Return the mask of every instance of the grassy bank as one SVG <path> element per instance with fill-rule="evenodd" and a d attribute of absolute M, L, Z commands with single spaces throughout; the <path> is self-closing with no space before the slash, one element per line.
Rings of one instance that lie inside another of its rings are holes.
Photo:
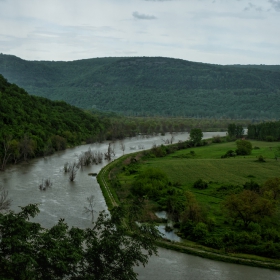
<path fill-rule="evenodd" d="M 112 162 L 101 171 L 98 176 L 98 180 L 109 208 L 120 203 L 125 203 L 126 198 L 130 193 L 130 188 L 138 174 L 150 168 L 155 168 L 164 172 L 170 181 L 177 184 L 179 190 L 191 192 L 207 214 L 209 219 L 213 222 L 213 227 L 211 230 L 211 235 L 216 238 L 221 238 L 226 231 L 233 231 L 237 234 L 244 234 L 244 229 L 240 227 L 240 224 L 232 224 L 225 214 L 224 210 L 221 206 L 222 202 L 227 195 L 240 192 L 245 183 L 252 180 L 261 185 L 269 178 L 279 176 L 280 161 L 275 160 L 274 156 L 274 152 L 279 143 L 273 142 L 267 142 L 251 141 L 253 147 L 252 154 L 248 156 L 239 156 L 228 158 L 220 158 L 229 150 L 236 150 L 235 142 L 228 142 L 216 144 L 212 143 L 208 145 L 200 147 L 195 147 L 179 150 L 161 157 L 155 157 L 147 156 L 147 152 L 137 153 L 130 155 L 126 155 Z M 183 239 L 182 243 L 167 242 L 163 240 L 159 241 L 158 245 L 166 248 L 200 256 L 216 260 L 269 268 L 279 269 L 280 261 L 266 257 L 229 251 L 225 248 L 216 249 L 200 245 L 199 243 L 192 241 L 188 241 Z M 274 216 L 265 222 L 264 227 L 274 225 L 275 229 L 279 228 L 279 220 L 280 216 L 279 203 L 277 202 L 276 212 Z M 208 182 L 208 188 L 201 190 L 193 188 L 193 184 L 197 179 L 202 179 Z M 158 206 L 157 202 L 150 200 L 147 204 L 147 211 L 156 211 Z M 257 161 L 260 155 L 264 158 L 264 162 Z M 152 213 L 146 216 L 153 217 Z M 109 189 L 112 194 L 107 194 Z"/>
<path fill-rule="evenodd" d="M 262 258 L 257 256 L 240 254 L 226 254 L 213 249 L 197 245 L 198 246 L 191 246 L 183 245 L 176 243 L 164 241 L 160 241 L 156 244 L 161 247 L 172 250 L 201 257 L 209 259 L 231 263 L 246 265 L 257 267 L 280 270 L 280 261 L 275 260 L 267 258 Z"/>

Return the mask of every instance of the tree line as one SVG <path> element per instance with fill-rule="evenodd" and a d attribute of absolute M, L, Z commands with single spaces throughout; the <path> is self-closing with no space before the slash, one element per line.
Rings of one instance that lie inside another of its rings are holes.
<path fill-rule="evenodd" d="M 257 124 L 249 124 L 248 127 L 248 137 L 251 139 L 263 140 L 272 142 L 273 141 L 279 141 L 280 139 L 280 121 L 273 121 L 275 122 L 269 121 L 271 122 L 265 122 Z"/>

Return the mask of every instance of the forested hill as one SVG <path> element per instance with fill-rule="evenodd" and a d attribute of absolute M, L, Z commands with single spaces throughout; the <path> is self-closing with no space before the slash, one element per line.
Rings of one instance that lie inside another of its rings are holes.
<path fill-rule="evenodd" d="M 26 61 L 14 56 L 0 54 L 0 71 L 10 82 L 18 84 L 31 94 L 46 97 L 53 100 L 62 100 L 81 108 L 96 108 L 100 110 L 120 112 L 127 115 L 138 116 L 156 115 L 167 116 L 215 117 L 242 118 L 263 120 L 280 118 L 280 66 L 252 65 L 238 65 L 226 66 L 198 63 L 176 59 L 157 57 L 111 58 L 100 58 L 81 60 L 70 62 L 38 61 Z"/>
<path fill-rule="evenodd" d="M 99 136 L 107 129 L 105 121 L 94 115 L 84 112 L 83 110 L 70 105 L 63 101 L 52 101 L 42 97 L 28 95 L 28 93 L 14 84 L 8 83 L 0 74 L 0 169 L 3 169 L 3 163 L 5 166 L 5 160 L 10 161 L 16 161 L 25 158 L 49 154 L 55 151 L 64 149 L 69 145 L 77 145 L 84 141 L 96 141 Z"/>

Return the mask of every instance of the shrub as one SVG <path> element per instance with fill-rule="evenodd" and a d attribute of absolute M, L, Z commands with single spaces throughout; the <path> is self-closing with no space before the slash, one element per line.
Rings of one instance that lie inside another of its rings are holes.
<path fill-rule="evenodd" d="M 266 136 L 265 139 L 266 141 L 271 142 L 276 141 L 276 139 L 272 136 Z"/>
<path fill-rule="evenodd" d="M 258 233 L 254 232 L 248 232 L 244 231 L 239 234 L 238 235 L 238 240 L 239 244 L 243 244 L 248 245 L 250 244 L 255 245 L 259 244 L 261 240 L 261 236 Z"/>
<path fill-rule="evenodd" d="M 191 236 L 195 225 L 193 221 L 189 220 L 185 221 L 187 222 L 182 222 L 180 226 L 180 231 L 183 237 L 185 238 L 189 238 Z"/>
<path fill-rule="evenodd" d="M 249 182 L 247 182 L 243 185 L 244 189 L 256 192 L 256 193 L 260 193 L 260 185 L 252 180 Z"/>
<path fill-rule="evenodd" d="M 263 156 L 261 155 L 260 154 L 257 158 L 257 162 L 266 162 Z"/>
<path fill-rule="evenodd" d="M 185 149 L 191 146 L 189 143 L 189 141 L 179 141 L 177 145 L 178 150 Z"/>
<path fill-rule="evenodd" d="M 167 153 L 166 148 L 167 150 L 166 146 L 163 145 L 159 146 L 154 145 L 151 150 L 151 153 L 155 155 L 155 157 L 162 157 L 166 156 Z"/>
<path fill-rule="evenodd" d="M 260 225 L 259 223 L 255 223 L 253 222 L 249 224 L 248 229 L 249 230 L 252 232 L 254 232 L 258 234 L 262 234 L 261 233 L 262 230 Z"/>
<path fill-rule="evenodd" d="M 201 179 L 199 179 L 195 182 L 194 183 L 193 187 L 199 189 L 204 189 L 208 188 L 208 186 L 207 182 L 206 182 Z"/>
<path fill-rule="evenodd" d="M 236 245 L 234 244 L 238 243 L 238 237 L 236 233 L 232 231 L 228 231 L 230 232 L 225 232 L 224 237 L 223 235 L 223 239 L 222 241 L 228 245 Z"/>
<path fill-rule="evenodd" d="M 216 249 L 220 249 L 224 247 L 224 244 L 222 239 L 214 236 L 207 238 L 202 242 L 203 245 Z"/>
<path fill-rule="evenodd" d="M 280 234 L 277 229 L 273 228 L 268 228 L 264 230 L 262 234 L 262 238 L 266 241 L 280 242 Z"/>
<path fill-rule="evenodd" d="M 214 217 L 208 217 L 206 221 L 206 222 L 208 226 L 209 231 L 213 231 L 216 225 L 216 221 Z"/>
<path fill-rule="evenodd" d="M 208 228 L 206 224 L 202 222 L 198 222 L 200 223 L 197 223 L 193 230 L 192 235 L 192 237 L 196 240 L 201 240 L 207 237 L 209 233 L 208 230 Z"/>
<path fill-rule="evenodd" d="M 250 141 L 242 139 L 243 140 L 238 140 L 236 141 L 237 149 L 236 151 L 237 155 L 250 155 L 252 150 L 252 145 Z"/>
<path fill-rule="evenodd" d="M 213 136 L 212 141 L 214 143 L 221 143 L 222 141 L 221 137 L 219 136 L 221 135 L 215 135 L 217 136 Z"/>
<path fill-rule="evenodd" d="M 236 154 L 233 150 L 229 150 L 222 156 L 220 157 L 222 158 L 235 157 L 236 155 Z"/>
<path fill-rule="evenodd" d="M 168 188 L 168 183 L 169 181 L 166 174 L 160 170 L 151 168 L 146 168 L 148 169 L 144 170 L 136 176 L 133 182 L 132 183 L 131 190 L 132 194 L 136 196 L 141 197 L 147 196 L 153 199 L 157 200 L 160 198 L 160 194 L 163 190 Z"/>
<path fill-rule="evenodd" d="M 279 243 L 276 243 L 276 244 L 271 241 L 268 242 L 260 246 L 259 246 L 258 250 L 259 249 L 257 253 L 260 255 L 271 258 L 275 258 L 279 259 L 280 255 L 280 247 Z"/>
<path fill-rule="evenodd" d="M 195 156 L 195 152 L 194 151 L 190 151 L 190 155 L 193 156 Z"/>

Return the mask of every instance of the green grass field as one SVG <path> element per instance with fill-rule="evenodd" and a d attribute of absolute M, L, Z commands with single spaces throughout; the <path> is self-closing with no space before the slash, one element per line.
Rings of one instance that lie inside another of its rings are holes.
<path fill-rule="evenodd" d="M 230 150 L 236 151 L 236 142 L 213 143 L 200 147 L 194 147 L 177 151 L 163 157 L 144 156 L 142 159 L 140 155 L 127 156 L 123 159 L 123 163 L 119 162 L 115 171 L 119 184 L 114 188 L 119 198 L 121 203 L 125 203 L 126 198 L 130 196 L 130 189 L 138 175 L 143 171 L 151 168 L 163 171 L 171 182 L 170 186 L 175 186 L 183 191 L 180 194 L 184 196 L 186 191 L 191 192 L 207 217 L 206 224 L 213 225 L 209 231 L 209 236 L 215 238 L 222 239 L 225 233 L 232 232 L 245 236 L 256 233 L 261 240 L 262 236 L 258 229 L 259 225 L 263 234 L 267 228 L 274 229 L 279 233 L 280 227 L 280 207 L 279 200 L 275 201 L 276 208 L 273 216 L 261 220 L 250 229 L 243 227 L 240 221 L 235 223 L 232 219 L 228 217 L 226 209 L 223 207 L 223 203 L 229 194 L 242 192 L 244 189 L 243 185 L 247 182 L 253 181 L 262 186 L 269 178 L 280 177 L 280 159 L 275 160 L 275 151 L 280 146 L 279 142 L 251 141 L 253 149 L 251 155 L 226 158 L 220 158 Z M 160 209 L 160 204 L 155 200 L 148 199 L 146 204 L 145 213 L 147 220 L 154 219 L 152 213 Z M 205 180 L 209 186 L 205 189 L 197 189 L 193 187 L 194 183 L 199 179 Z M 267 240 L 262 239 L 256 248 L 261 248 Z M 194 239 L 186 240 L 183 239 L 182 243 L 188 245 Z M 137 164 L 130 164 L 132 158 L 137 158 Z M 260 155 L 264 158 L 265 162 L 257 161 Z M 272 246 L 278 246 L 276 238 Z M 235 244 L 230 246 L 238 246 L 238 239 Z M 237 253 L 244 253 L 240 248 Z M 269 256 L 264 253 L 260 253 L 264 256 Z M 252 233 L 255 225 L 256 231 Z M 256 249 L 257 254 L 260 249 Z"/>
<path fill-rule="evenodd" d="M 240 189 L 247 182 L 252 180 L 261 185 L 269 178 L 280 176 L 280 160 L 275 160 L 274 156 L 274 152 L 279 143 L 275 142 L 271 142 L 251 141 L 253 147 L 252 154 L 248 156 L 239 156 L 228 158 L 220 158 L 229 150 L 235 150 L 236 146 L 235 142 L 228 142 L 186 149 L 177 151 L 164 157 L 156 158 L 150 158 L 142 162 L 139 167 L 139 172 L 147 168 L 156 168 L 165 172 L 171 182 L 178 183 L 183 190 L 190 191 L 194 194 L 198 202 L 203 206 L 209 217 L 215 219 L 216 223 L 221 226 L 225 218 L 221 207 L 221 203 L 225 196 L 235 191 L 235 188 Z M 128 186 L 134 179 L 134 175 L 126 175 L 122 172 L 118 177 L 123 186 Z M 203 190 L 194 189 L 192 184 L 199 179 L 202 179 L 208 183 L 208 188 Z M 266 162 L 258 162 L 257 159 L 261 154 L 264 158 Z M 120 193 L 127 195 L 128 189 L 124 187 Z M 229 186 L 227 190 L 221 191 L 221 186 Z"/>
<path fill-rule="evenodd" d="M 218 190 L 223 185 L 232 185 L 241 187 L 247 182 L 252 180 L 261 185 L 269 178 L 280 176 L 280 160 L 276 161 L 274 157 L 274 152 L 279 143 L 271 142 L 251 141 L 253 147 L 259 147 L 252 150 L 252 154 L 248 156 L 238 156 L 230 158 L 220 158 L 229 150 L 235 150 L 236 146 L 235 142 L 229 142 L 181 150 L 162 158 L 150 158 L 142 164 L 140 170 L 149 167 L 163 170 L 167 175 L 170 181 L 174 183 L 178 182 L 181 187 L 185 190 L 191 191 L 199 202 L 205 209 L 211 217 L 222 222 L 222 214 L 221 203 L 224 197 L 230 193 L 230 189 L 224 193 Z M 208 188 L 204 190 L 198 190 L 193 187 L 194 182 L 201 178 L 208 183 Z M 265 162 L 258 162 L 257 159 L 260 154 L 265 158 Z M 191 151 L 195 152 L 192 157 Z M 129 180 L 128 176 L 125 180 Z"/>
<path fill-rule="evenodd" d="M 208 182 L 214 182 L 236 184 L 243 184 L 251 179 L 261 184 L 271 177 L 276 177 L 280 175 L 280 160 L 276 161 L 274 158 L 274 150 L 280 143 L 276 143 L 255 141 L 251 141 L 253 147 L 259 147 L 259 149 L 253 149 L 251 156 L 237 156 L 235 157 L 222 159 L 221 156 L 225 154 L 228 150 L 235 150 L 236 146 L 234 142 L 231 142 L 219 144 L 213 144 L 206 146 L 182 150 L 181 150 L 162 158 L 157 158 L 149 159 L 142 167 L 148 166 L 161 169 L 168 174 L 169 179 L 173 182 L 178 182 L 187 188 L 193 185 L 194 182 L 200 178 Z M 257 159 L 260 154 L 264 157 L 266 162 L 257 162 Z M 191 156 L 189 151 L 193 151 L 195 155 Z"/>

